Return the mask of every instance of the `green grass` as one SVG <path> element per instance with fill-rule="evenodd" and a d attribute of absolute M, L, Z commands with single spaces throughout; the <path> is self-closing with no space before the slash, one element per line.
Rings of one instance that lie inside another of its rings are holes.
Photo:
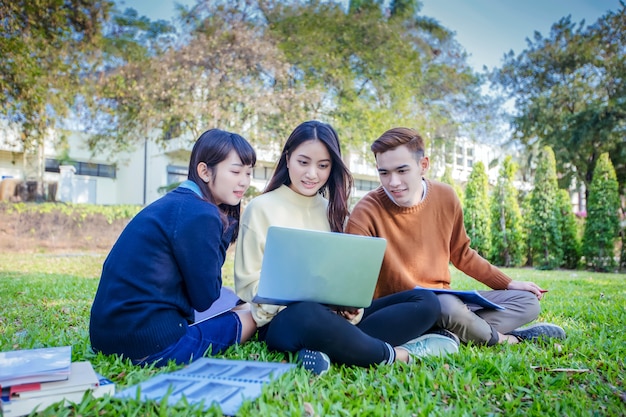
<path fill-rule="evenodd" d="M 539 320 L 553 322 L 565 328 L 569 337 L 561 343 L 487 347 L 462 347 L 459 354 L 446 358 L 428 358 L 409 366 L 401 364 L 364 369 L 335 366 L 324 376 L 316 377 L 299 368 L 267 386 L 256 401 L 245 403 L 239 412 L 241 416 L 271 415 L 284 416 L 350 416 L 354 415 L 385 416 L 433 415 L 438 416 L 590 416 L 594 415 L 611 416 L 626 415 L 625 359 L 626 355 L 626 275 L 572 271 L 539 271 L 527 269 L 507 269 L 507 273 L 515 279 L 533 281 L 550 290 L 542 302 L 543 310 Z M 89 311 L 105 254 L 63 256 L 48 254 L 6 254 L 0 254 L 0 351 L 66 345 L 73 345 L 73 361 L 90 360 L 97 371 L 113 380 L 119 390 L 147 379 L 157 373 L 177 369 L 173 365 L 163 369 L 140 368 L 118 358 L 92 354 L 88 337 Z M 222 415 L 215 406 L 207 414 L 194 407 L 173 408 L 157 404 L 88 397 L 74 408 L 49 407 L 43 415 L 119 416 Z M 228 350 L 223 356 L 232 359 L 290 361 L 289 355 L 269 352 L 262 343 L 254 341 Z M 482 288 L 474 281 L 455 272 L 453 283 L 459 289 Z M 232 259 L 225 266 L 225 282 L 232 285 L 232 261 Z"/>

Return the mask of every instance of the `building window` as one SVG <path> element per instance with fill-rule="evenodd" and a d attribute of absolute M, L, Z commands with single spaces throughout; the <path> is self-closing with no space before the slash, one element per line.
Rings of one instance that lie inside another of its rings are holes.
<path fill-rule="evenodd" d="M 467 157 L 473 157 L 474 155 L 474 149 L 472 148 L 468 148 L 467 147 L 466 152 Z"/>
<path fill-rule="evenodd" d="M 269 179 L 273 171 L 273 168 L 262 166 L 255 166 L 253 170 L 253 178 L 256 179 L 261 180 L 265 180 Z"/>
<path fill-rule="evenodd" d="M 93 176 L 111 178 L 116 178 L 116 167 L 113 165 L 74 161 L 63 162 L 63 165 L 71 165 L 75 167 L 76 170 L 75 175 Z M 45 163 L 45 172 L 54 172 L 59 173 L 61 162 L 56 159 L 46 158 Z"/>
<path fill-rule="evenodd" d="M 188 176 L 188 166 L 181 166 L 167 165 L 167 185 L 178 183 L 180 183 L 186 180 Z"/>
<path fill-rule="evenodd" d="M 463 156 L 457 156 L 456 163 L 457 166 L 463 166 Z"/>
<path fill-rule="evenodd" d="M 355 179 L 354 181 L 354 185 L 357 190 L 364 191 L 370 191 L 375 189 L 381 184 L 377 181 L 364 180 L 360 179 Z"/>
<path fill-rule="evenodd" d="M 98 176 L 98 166 L 99 164 L 94 163 L 78 162 L 77 170 L 76 173 L 80 175 L 97 176 Z"/>
<path fill-rule="evenodd" d="M 59 173 L 60 171 L 60 167 L 59 169 L 60 164 L 58 160 L 54 159 L 50 159 L 48 157 L 45 161 L 45 171 L 48 172 L 54 172 Z"/>
<path fill-rule="evenodd" d="M 473 161 L 472 159 L 468 159 L 466 163 L 467 163 L 467 167 L 472 168 L 473 166 Z"/>

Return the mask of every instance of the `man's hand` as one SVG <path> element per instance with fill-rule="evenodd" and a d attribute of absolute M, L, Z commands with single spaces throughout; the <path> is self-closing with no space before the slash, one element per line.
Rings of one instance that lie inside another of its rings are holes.
<path fill-rule="evenodd" d="M 513 290 L 522 290 L 529 291 L 536 295 L 539 300 L 541 300 L 544 293 L 548 291 L 543 289 L 533 282 L 527 281 L 511 281 L 506 289 Z"/>

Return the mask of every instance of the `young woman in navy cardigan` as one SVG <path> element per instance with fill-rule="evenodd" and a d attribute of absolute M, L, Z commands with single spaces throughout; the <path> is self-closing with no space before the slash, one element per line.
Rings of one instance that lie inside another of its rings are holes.
<path fill-rule="evenodd" d="M 105 261 L 98 289 L 91 309 L 90 326 L 90 337 L 93 350 L 107 354 L 117 354 L 131 359 L 135 364 L 154 364 L 161 366 L 172 360 L 180 364 L 189 362 L 209 352 L 215 354 L 234 344 L 248 340 L 256 330 L 256 325 L 248 310 L 230 311 L 192 326 L 194 310 L 205 311 L 219 298 L 222 282 L 221 271 L 229 245 L 237 239 L 241 200 L 250 183 L 251 173 L 256 161 L 255 151 L 244 138 L 236 134 L 212 128 L 203 133 L 194 145 L 190 159 L 188 179 L 175 189 L 146 207 L 132 219 L 119 237 Z"/>

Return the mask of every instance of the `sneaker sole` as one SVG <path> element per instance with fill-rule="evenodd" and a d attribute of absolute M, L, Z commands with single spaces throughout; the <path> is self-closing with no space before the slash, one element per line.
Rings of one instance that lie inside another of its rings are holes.
<path fill-rule="evenodd" d="M 561 340 L 566 338 L 566 334 L 564 330 L 560 326 L 549 323 L 537 323 L 524 327 L 516 329 L 510 333 L 515 335 L 520 333 L 524 333 L 540 327 L 550 329 L 548 332 L 535 335 L 529 338 L 524 338 L 527 340 L 531 340 L 548 339 L 552 338 Z"/>

